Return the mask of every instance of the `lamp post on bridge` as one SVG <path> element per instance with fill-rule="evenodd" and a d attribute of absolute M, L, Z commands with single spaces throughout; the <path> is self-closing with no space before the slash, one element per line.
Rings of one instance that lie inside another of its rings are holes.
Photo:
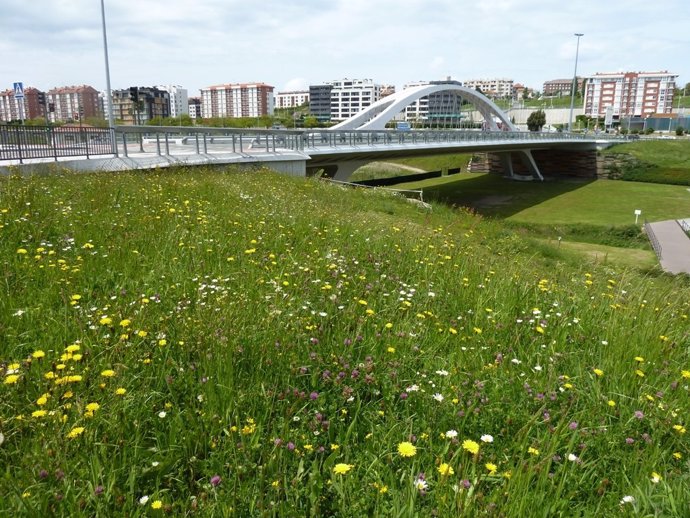
<path fill-rule="evenodd" d="M 575 92 L 577 84 L 577 69 L 579 50 L 579 45 L 580 37 L 584 35 L 583 33 L 576 33 L 574 34 L 577 38 L 577 41 L 575 63 L 573 82 L 571 86 L 571 99 L 570 108 L 568 129 L 569 133 L 572 133 L 572 124 L 574 104 Z"/>

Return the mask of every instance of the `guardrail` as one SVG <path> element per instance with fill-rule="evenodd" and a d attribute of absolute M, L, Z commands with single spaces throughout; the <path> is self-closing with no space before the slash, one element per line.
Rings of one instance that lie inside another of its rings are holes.
<path fill-rule="evenodd" d="M 688 236 L 690 239 L 690 223 L 686 220 L 677 220 L 677 222 Z"/>
<path fill-rule="evenodd" d="M 644 227 L 645 231 L 656 254 L 660 261 L 662 257 L 662 248 L 660 243 L 653 230 L 651 225 L 645 220 Z"/>
<path fill-rule="evenodd" d="M 114 154 L 114 134 L 111 130 L 98 128 L 69 126 L 56 127 L 48 126 L 0 126 L 0 160 L 18 160 L 21 164 L 25 159 L 42 158 L 50 158 L 57 160 L 61 157 L 85 156 Z"/>
<path fill-rule="evenodd" d="M 0 160 L 17 160 L 21 163 L 27 159 L 37 159 L 69 157 L 90 157 L 96 155 L 122 155 L 126 157 L 140 153 L 163 155 L 191 154 L 205 154 L 213 152 L 238 153 L 274 153 L 279 149 L 298 151 L 348 147 L 369 146 L 424 145 L 482 142 L 595 141 L 604 138 L 608 140 L 625 140 L 625 137 L 581 134 L 462 130 L 380 130 L 376 131 L 362 130 L 333 131 L 326 129 L 284 130 L 189 127 L 133 126 L 117 126 L 114 130 L 88 127 L 10 126 L 0 126 Z"/>

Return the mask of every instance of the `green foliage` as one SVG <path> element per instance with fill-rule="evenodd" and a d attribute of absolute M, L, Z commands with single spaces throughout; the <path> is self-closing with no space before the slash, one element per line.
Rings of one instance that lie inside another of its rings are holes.
<path fill-rule="evenodd" d="M 527 126 L 529 131 L 535 132 L 540 131 L 542 127 L 546 124 L 546 116 L 544 110 L 538 110 L 531 113 L 527 120 Z"/>
<path fill-rule="evenodd" d="M 281 176 L 262 170 L 176 168 L 164 171 L 0 177 L 0 380 L 0 461 L 0 515 L 16 516 L 532 516 L 613 516 L 619 514 L 681 516 L 690 480 L 687 462 L 690 284 L 687 280 L 593 264 L 557 247 L 522 237 L 503 223 L 437 204 L 431 214 L 383 190 L 351 190 L 330 183 Z"/>
<path fill-rule="evenodd" d="M 682 126 L 677 126 L 675 129 L 675 133 L 677 136 L 681 136 L 684 134 L 685 130 Z"/>
<path fill-rule="evenodd" d="M 660 184 L 690 185 L 690 141 L 680 140 L 656 140 L 652 141 L 641 141 L 613 146 L 603 153 L 619 157 L 621 175 L 621 179 L 639 182 L 648 182 Z"/>

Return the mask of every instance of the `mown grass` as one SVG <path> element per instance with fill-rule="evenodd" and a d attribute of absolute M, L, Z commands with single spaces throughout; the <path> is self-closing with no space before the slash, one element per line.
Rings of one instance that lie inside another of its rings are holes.
<path fill-rule="evenodd" d="M 633 160 L 626 160 L 621 167 L 621 178 L 627 181 L 661 183 L 680 185 L 690 185 L 690 140 L 684 140 L 642 141 L 617 145 L 602 152 L 606 155 L 619 156 L 630 156 Z"/>
<path fill-rule="evenodd" d="M 535 516 L 686 515 L 690 478 L 688 425 L 690 370 L 690 287 L 685 279 L 639 274 L 613 265 L 581 264 L 566 250 L 524 239 L 496 221 L 436 204 L 431 214 L 381 191 L 353 191 L 318 181 L 283 177 L 267 172 L 201 169 L 0 179 L 0 460 L 0 514 L 15 516 Z"/>

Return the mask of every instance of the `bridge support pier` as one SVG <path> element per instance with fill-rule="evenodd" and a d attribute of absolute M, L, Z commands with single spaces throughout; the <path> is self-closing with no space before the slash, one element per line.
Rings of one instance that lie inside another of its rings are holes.
<path fill-rule="evenodd" d="M 501 163 L 506 174 L 509 178 L 518 180 L 535 179 L 544 180 L 532 155 L 530 150 L 518 150 L 517 152 L 522 162 L 531 174 L 532 177 L 516 174 L 513 167 L 512 158 L 512 152 L 498 153 Z"/>
<path fill-rule="evenodd" d="M 337 166 L 337 170 L 333 178 L 334 180 L 344 182 L 348 181 L 353 172 L 366 164 L 370 161 L 360 160 L 356 160 L 354 161 L 339 162 L 335 165 Z"/>

